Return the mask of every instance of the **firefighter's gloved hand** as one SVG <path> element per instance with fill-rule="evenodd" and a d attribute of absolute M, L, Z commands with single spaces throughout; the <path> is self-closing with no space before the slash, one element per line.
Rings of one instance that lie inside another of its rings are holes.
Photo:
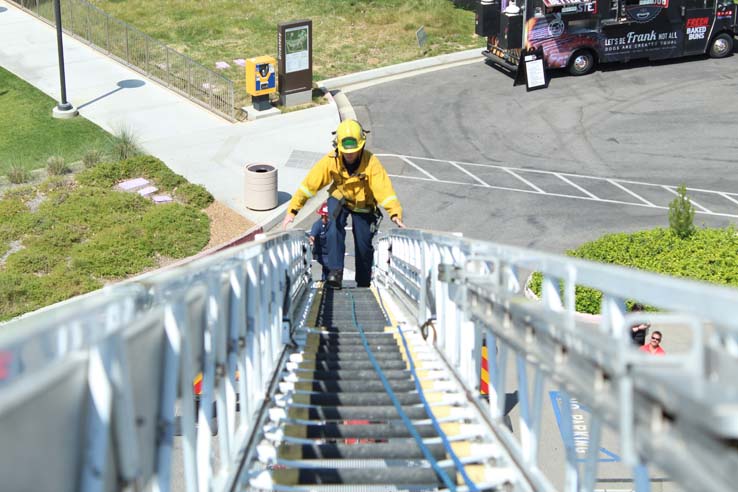
<path fill-rule="evenodd" d="M 294 221 L 295 217 L 295 215 L 290 212 L 288 212 L 283 220 L 282 225 L 282 229 L 287 231 L 287 227 Z"/>
<path fill-rule="evenodd" d="M 406 228 L 405 224 L 403 222 L 399 217 L 400 216 L 393 216 L 391 220 L 400 228 Z"/>

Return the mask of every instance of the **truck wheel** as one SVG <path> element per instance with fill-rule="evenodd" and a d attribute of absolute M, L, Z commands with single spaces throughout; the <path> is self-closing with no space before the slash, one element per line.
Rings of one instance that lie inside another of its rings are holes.
<path fill-rule="evenodd" d="M 731 36 L 726 33 L 722 33 L 714 38 L 710 46 L 709 53 L 710 57 L 715 58 L 722 58 L 727 56 L 732 53 L 733 49 L 733 40 Z"/>
<path fill-rule="evenodd" d="M 576 52 L 571 59 L 568 68 L 569 73 L 574 76 L 578 76 L 585 75 L 593 71 L 595 64 L 594 56 L 589 50 L 582 50 Z"/>

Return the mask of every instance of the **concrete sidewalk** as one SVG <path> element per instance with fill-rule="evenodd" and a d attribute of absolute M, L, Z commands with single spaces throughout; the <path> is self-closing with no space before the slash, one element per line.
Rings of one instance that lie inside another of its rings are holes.
<path fill-rule="evenodd" d="M 327 105 L 251 121 L 232 124 L 66 34 L 64 40 L 66 76 L 68 99 L 83 116 L 111 133 L 125 129 L 131 131 L 145 151 L 161 159 L 170 168 L 190 181 L 204 186 L 219 200 L 246 218 L 268 230 L 278 223 L 291 196 L 313 163 L 331 148 L 331 133 L 343 117 L 353 112 L 345 96 L 330 97 Z M 0 65 L 55 99 L 59 99 L 59 80 L 55 28 L 19 9 L 14 3 L 0 0 Z M 331 89 L 388 80 L 416 72 L 480 59 L 479 49 L 378 69 L 329 80 L 322 85 Z M 259 212 L 246 209 L 244 201 L 244 165 L 253 163 L 266 163 L 278 167 L 279 207 L 271 211 Z M 298 220 L 320 204 L 317 199 L 314 207 L 308 207 Z"/>

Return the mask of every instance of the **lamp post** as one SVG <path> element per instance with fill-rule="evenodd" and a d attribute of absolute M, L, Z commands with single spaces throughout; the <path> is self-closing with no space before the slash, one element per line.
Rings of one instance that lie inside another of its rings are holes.
<path fill-rule="evenodd" d="M 64 119 L 76 116 L 78 112 L 71 103 L 67 101 L 64 61 L 63 46 L 62 24 L 60 0 L 54 0 L 54 11 L 56 26 L 57 40 L 61 95 L 60 102 L 53 108 L 52 113 L 53 117 Z"/>

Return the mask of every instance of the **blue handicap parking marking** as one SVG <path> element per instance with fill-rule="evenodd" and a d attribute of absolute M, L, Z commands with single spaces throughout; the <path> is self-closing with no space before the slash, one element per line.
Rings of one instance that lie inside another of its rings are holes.
<path fill-rule="evenodd" d="M 589 446 L 589 431 L 588 418 L 591 413 L 589 409 L 574 398 L 568 398 L 567 404 L 569 404 L 572 421 L 570 425 L 565 425 L 563 407 L 564 403 L 564 397 L 560 391 L 550 391 L 549 394 L 557 423 L 564 444 L 568 449 L 573 449 L 577 457 L 577 461 L 582 462 L 586 461 L 586 456 Z M 599 453 L 598 462 L 602 463 L 613 462 L 620 462 L 621 458 L 615 453 L 603 447 L 599 447 Z"/>

